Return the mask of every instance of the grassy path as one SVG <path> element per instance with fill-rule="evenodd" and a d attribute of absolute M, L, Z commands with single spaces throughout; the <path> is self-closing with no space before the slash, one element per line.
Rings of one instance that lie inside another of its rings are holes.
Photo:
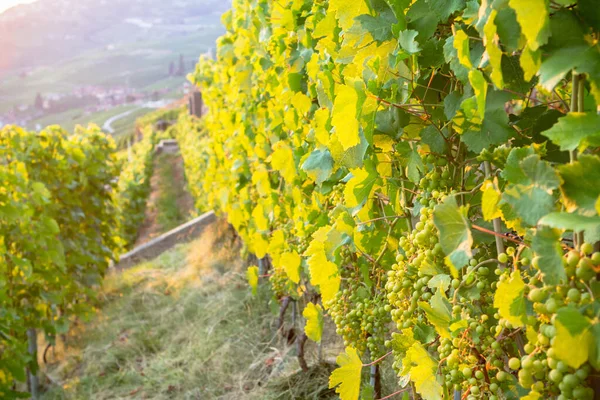
<path fill-rule="evenodd" d="M 88 323 L 80 323 L 69 338 L 67 351 L 59 346 L 54 354 L 50 350 L 47 364 L 42 368 L 55 383 L 44 396 L 43 400 L 126 399 L 320 399 L 334 398 L 326 387 L 330 366 L 313 367 L 309 374 L 296 374 L 298 367 L 293 348 L 282 345 L 273 328 L 274 317 L 267 306 L 269 292 L 252 298 L 244 276 L 244 265 L 239 259 L 239 246 L 233 243 L 226 225 L 207 231 L 197 242 L 180 246 L 151 262 L 140 265 L 119 275 L 108 276 L 102 289 L 97 314 Z"/>

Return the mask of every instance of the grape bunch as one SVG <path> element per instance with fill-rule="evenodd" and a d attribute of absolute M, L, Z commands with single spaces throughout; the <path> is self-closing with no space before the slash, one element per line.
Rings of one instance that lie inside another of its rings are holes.
<path fill-rule="evenodd" d="M 351 345 L 361 353 L 369 350 L 370 357 L 374 360 L 382 356 L 385 352 L 385 335 L 388 330 L 388 325 L 391 321 L 389 312 L 390 308 L 384 293 L 378 292 L 376 288 L 368 289 L 361 283 L 361 273 L 358 266 L 359 260 L 355 259 L 348 248 L 343 248 L 342 253 L 342 266 L 341 270 L 343 283 L 341 289 L 333 300 L 328 304 L 330 316 L 336 325 L 336 333 L 343 337 L 346 346 Z"/>

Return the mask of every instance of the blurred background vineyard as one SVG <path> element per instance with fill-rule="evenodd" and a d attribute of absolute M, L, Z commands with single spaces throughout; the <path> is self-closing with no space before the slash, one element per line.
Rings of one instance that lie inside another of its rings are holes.
<path fill-rule="evenodd" d="M 0 125 L 16 124 L 32 130 L 40 130 L 49 125 L 58 124 L 71 131 L 78 124 L 95 123 L 116 137 L 132 133 L 135 119 L 162 107 L 186 94 L 191 88 L 185 76 L 193 70 L 199 55 L 214 52 L 216 38 L 223 33 L 219 16 L 231 6 L 230 1 L 207 0 L 166 2 L 157 0 L 109 1 L 41 0 L 14 5 L 20 0 L 0 2 Z"/>

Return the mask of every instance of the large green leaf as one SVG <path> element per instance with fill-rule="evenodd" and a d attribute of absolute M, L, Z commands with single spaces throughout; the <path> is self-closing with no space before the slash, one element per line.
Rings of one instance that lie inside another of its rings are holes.
<path fill-rule="evenodd" d="M 466 213 L 464 208 L 458 206 L 455 197 L 449 196 L 445 201 L 437 206 L 434 211 L 434 223 L 439 232 L 440 243 L 443 250 L 454 267 L 458 269 L 466 265 L 470 258 L 472 258 L 472 251 L 473 239 Z"/>
<path fill-rule="evenodd" d="M 402 49 L 407 53 L 411 55 L 417 53 L 422 50 L 421 49 L 415 39 L 419 32 L 412 30 L 407 30 L 400 32 L 399 43 Z"/>
<path fill-rule="evenodd" d="M 316 183 L 320 185 L 330 177 L 333 167 L 334 162 L 330 152 L 326 149 L 323 150 L 315 149 L 304 162 L 301 167 Z"/>
<path fill-rule="evenodd" d="M 582 154 L 578 158 L 577 162 L 559 166 L 558 170 L 562 179 L 561 190 L 563 197 L 563 201 L 566 207 L 567 211 L 581 214 L 589 216 L 593 216 L 597 215 L 595 207 L 597 199 L 600 195 L 600 159 L 598 156 Z"/>
<path fill-rule="evenodd" d="M 553 210 L 555 205 L 556 197 L 553 191 L 558 188 L 560 183 L 559 177 L 549 163 L 540 159 L 538 155 L 532 154 L 521 160 L 518 164 L 519 168 L 512 167 L 510 174 L 515 178 L 514 183 L 508 185 L 505 190 L 502 196 L 503 201 L 510 205 L 514 211 L 524 222 L 530 226 L 535 226 L 541 218 Z"/>
<path fill-rule="evenodd" d="M 355 19 L 360 25 L 363 30 L 368 31 L 377 42 L 384 42 L 393 39 L 392 26 L 398 21 L 391 10 L 388 6 L 386 10 L 374 16 L 367 14 L 358 16 Z"/>
<path fill-rule="evenodd" d="M 600 115 L 593 113 L 588 113 L 572 112 L 561 118 L 558 121 L 552 128 L 542 133 L 547 137 L 564 151 L 578 149 L 582 150 L 590 146 L 600 146 Z"/>
<path fill-rule="evenodd" d="M 586 241 L 593 243 L 600 240 L 600 216 L 584 216 L 579 214 L 560 212 L 554 212 L 556 213 L 551 213 L 542 218 L 539 222 L 542 225 L 547 225 L 554 228 L 569 230 L 575 232 L 585 232 Z"/>
<path fill-rule="evenodd" d="M 469 121 L 462 136 L 462 141 L 467 145 L 468 149 L 476 153 L 480 153 L 483 149 L 506 142 L 514 135 L 514 131 L 509 125 L 509 120 L 504 108 L 505 104 L 511 96 L 501 91 L 489 90 L 487 94 L 486 107 L 483 122 L 479 121 Z M 474 110 L 476 105 L 472 104 L 468 107 Z M 463 106 L 469 103 L 463 102 Z M 473 112 L 467 111 L 467 115 Z"/>
<path fill-rule="evenodd" d="M 401 165 L 406 168 L 406 172 L 407 176 L 411 181 L 416 183 L 420 180 L 421 174 L 424 170 L 424 165 L 420 155 L 419 154 L 416 147 L 409 142 L 401 142 L 396 145 L 396 147 Z"/>
<path fill-rule="evenodd" d="M 539 267 L 542 273 L 542 280 L 549 285 L 556 285 L 566 281 L 566 274 L 563 262 L 563 252 L 560 243 L 560 232 L 546 227 L 541 227 L 536 231 L 532 241 L 532 248 L 539 258 Z"/>

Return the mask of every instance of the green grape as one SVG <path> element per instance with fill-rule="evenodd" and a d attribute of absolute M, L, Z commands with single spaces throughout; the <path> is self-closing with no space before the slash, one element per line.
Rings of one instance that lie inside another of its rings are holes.
<path fill-rule="evenodd" d="M 508 255 L 505 253 L 501 253 L 499 254 L 498 255 L 498 261 L 503 264 L 508 262 Z"/>
<path fill-rule="evenodd" d="M 509 367 L 514 370 L 518 370 L 520 368 L 521 364 L 520 360 L 517 358 L 511 358 L 508 363 Z"/>

